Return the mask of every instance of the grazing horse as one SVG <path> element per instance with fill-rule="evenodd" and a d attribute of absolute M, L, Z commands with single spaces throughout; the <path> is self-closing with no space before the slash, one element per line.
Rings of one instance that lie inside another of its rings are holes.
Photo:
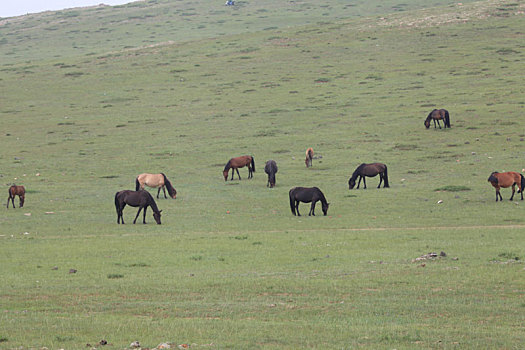
<path fill-rule="evenodd" d="M 307 168 L 311 167 L 312 165 L 312 161 L 314 153 L 313 148 L 311 148 L 311 147 L 307 149 L 306 152 L 305 164 Z"/>
<path fill-rule="evenodd" d="M 315 216 L 315 208 L 316 202 L 320 200 L 322 204 L 322 211 L 326 217 L 329 205 L 324 195 L 319 188 L 315 187 L 310 188 L 300 187 L 294 187 L 289 191 L 290 207 L 293 215 L 301 216 L 298 209 L 299 205 L 299 202 L 308 203 L 312 202 L 309 214 Z"/>
<path fill-rule="evenodd" d="M 123 210 L 127 204 L 133 207 L 140 207 L 133 222 L 134 225 L 138 217 L 143 208 L 143 223 L 146 224 L 145 217 L 146 219 L 146 211 L 148 206 L 152 206 L 151 207 L 153 211 L 153 216 L 157 224 L 161 224 L 161 214 L 162 210 L 159 210 L 151 194 L 147 191 L 143 190 L 136 191 L 126 190 L 116 192 L 115 197 L 115 205 L 117 213 L 117 223 L 120 224 L 120 220 L 124 225 L 123 214 Z"/>
<path fill-rule="evenodd" d="M 359 177 L 357 188 L 358 190 L 360 183 L 362 179 L 364 184 L 364 189 L 366 189 L 366 181 L 365 177 L 374 177 L 379 174 L 381 179 L 377 188 L 380 188 L 382 182 L 384 181 L 384 188 L 389 186 L 387 167 L 384 163 L 373 163 L 367 164 L 363 163 L 358 166 L 352 175 L 349 180 L 349 190 L 354 188 L 357 177 Z"/>
<path fill-rule="evenodd" d="M 231 158 L 227 163 L 223 171 L 223 175 L 226 182 L 227 181 L 228 175 L 230 168 L 232 169 L 232 175 L 231 180 L 233 180 L 234 172 L 237 171 L 238 177 L 240 181 L 241 179 L 238 169 L 243 167 L 247 165 L 249 173 L 248 179 L 253 177 L 253 172 L 255 172 L 255 167 L 254 158 L 248 155 L 238 156 L 240 157 Z"/>
<path fill-rule="evenodd" d="M 275 174 L 277 173 L 278 169 L 276 162 L 273 160 L 268 160 L 265 165 L 265 166 L 264 170 L 267 175 L 268 173 L 268 179 L 267 188 L 268 186 L 271 188 L 275 187 L 276 180 L 275 179 Z"/>
<path fill-rule="evenodd" d="M 9 195 L 7 202 L 7 208 L 9 208 L 9 201 L 11 200 L 13 207 L 14 209 L 15 207 L 14 200 L 16 195 L 20 196 L 19 197 L 19 207 L 22 208 L 24 204 L 25 198 L 25 190 L 24 186 L 18 186 L 14 185 L 10 187 L 8 191 Z"/>
<path fill-rule="evenodd" d="M 441 124 L 440 126 L 439 120 L 443 120 L 444 124 L 444 128 L 450 128 L 450 120 L 449 113 L 447 110 L 443 109 L 433 109 L 429 114 L 425 120 L 424 124 L 427 129 L 430 127 L 430 121 L 433 120 L 434 122 L 434 126 L 436 129 L 436 120 L 440 130 L 441 128 Z"/>
<path fill-rule="evenodd" d="M 512 194 L 509 200 L 512 200 L 515 192 L 515 186 L 518 185 L 518 193 L 521 193 L 521 200 L 523 200 L 523 193 L 525 186 L 525 177 L 517 172 L 503 172 L 505 173 L 492 172 L 488 180 L 496 190 L 496 201 L 498 201 L 498 196 L 502 202 L 502 197 L 500 191 L 501 187 L 505 188 L 512 187 Z"/>
<path fill-rule="evenodd" d="M 164 173 L 156 174 L 143 173 L 138 175 L 135 182 L 136 184 L 136 191 L 143 190 L 145 186 L 153 188 L 158 188 L 157 198 L 158 200 L 161 189 L 163 189 L 164 197 L 167 198 L 166 193 L 166 187 L 170 196 L 175 200 L 177 191 L 172 185 L 170 181 L 169 181 Z"/>

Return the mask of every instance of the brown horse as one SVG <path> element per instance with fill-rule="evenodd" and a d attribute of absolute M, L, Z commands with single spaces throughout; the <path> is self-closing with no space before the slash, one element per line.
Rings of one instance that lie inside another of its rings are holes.
<path fill-rule="evenodd" d="M 313 148 L 311 148 L 311 147 L 307 149 L 306 152 L 305 164 L 307 168 L 311 167 L 312 165 L 312 161 L 314 153 Z"/>
<path fill-rule="evenodd" d="M 249 171 L 248 178 L 252 178 L 255 171 L 254 157 L 247 155 L 244 156 L 241 156 L 230 159 L 227 163 L 223 171 L 223 175 L 226 182 L 227 181 L 228 175 L 230 168 L 232 169 L 232 175 L 231 180 L 233 180 L 235 170 L 237 172 L 239 180 L 241 179 L 238 169 L 243 167 L 247 165 Z"/>
<path fill-rule="evenodd" d="M 349 190 L 354 188 L 357 177 L 359 177 L 357 188 L 358 190 L 360 183 L 362 179 L 364 184 L 364 189 L 366 189 L 366 182 L 365 177 L 374 177 L 379 174 L 381 179 L 377 188 L 380 188 L 382 182 L 384 181 L 384 188 L 389 186 L 387 166 L 382 163 L 373 163 L 367 164 L 363 163 L 356 168 L 356 169 L 349 180 Z"/>
<path fill-rule="evenodd" d="M 163 173 L 157 174 L 141 173 L 143 174 L 138 175 L 136 179 L 136 191 L 143 189 L 146 186 L 153 188 L 158 188 L 157 198 L 158 200 L 161 189 L 163 190 L 164 196 L 167 199 L 166 192 L 166 187 L 170 196 L 175 200 L 177 192 L 171 183 Z"/>
<path fill-rule="evenodd" d="M 432 119 L 434 122 L 434 126 L 436 129 L 436 122 L 440 129 L 441 129 L 441 124 L 440 126 L 439 120 L 443 120 L 444 126 L 444 128 L 450 128 L 450 118 L 449 113 L 447 110 L 443 109 L 433 109 L 429 114 L 425 120 L 424 124 L 427 129 L 430 127 L 430 123 Z"/>
<path fill-rule="evenodd" d="M 120 224 L 120 220 L 122 224 L 124 224 L 123 215 L 123 210 L 127 204 L 133 207 L 140 207 L 133 222 L 134 225 L 142 209 L 144 209 L 143 214 L 143 223 L 146 224 L 145 217 L 146 219 L 146 211 L 148 206 L 152 206 L 151 207 L 153 211 L 153 216 L 157 224 L 161 224 L 161 214 L 162 210 L 159 210 L 152 196 L 148 191 L 140 190 L 138 191 L 125 190 L 115 193 L 115 205 L 117 213 L 117 223 Z"/>
<path fill-rule="evenodd" d="M 19 197 L 19 207 L 22 208 L 24 204 L 25 198 L 25 190 L 24 186 L 18 186 L 14 185 L 9 188 L 8 193 L 9 191 L 9 196 L 7 202 L 7 208 L 9 208 L 9 201 L 11 200 L 13 207 L 14 209 L 15 207 L 14 200 L 16 195 L 20 196 Z"/>
<path fill-rule="evenodd" d="M 502 202 L 502 197 L 500 191 L 501 187 L 505 188 L 512 187 L 512 194 L 509 200 L 512 200 L 515 192 L 515 186 L 518 185 L 518 193 L 521 193 L 521 200 L 523 200 L 523 192 L 525 185 L 525 180 L 524 176 L 516 172 L 503 172 L 505 173 L 492 172 L 488 180 L 496 190 L 496 201 L 498 201 L 498 196 Z"/>

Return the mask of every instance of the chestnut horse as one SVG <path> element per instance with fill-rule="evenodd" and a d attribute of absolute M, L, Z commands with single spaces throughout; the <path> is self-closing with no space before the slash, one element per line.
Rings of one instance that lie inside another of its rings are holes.
<path fill-rule="evenodd" d="M 440 126 L 439 120 L 443 120 L 444 124 L 444 128 L 450 128 L 450 120 L 449 113 L 447 110 L 443 109 L 433 109 L 429 114 L 425 120 L 424 124 L 427 129 L 430 127 L 430 121 L 433 120 L 434 122 L 434 126 L 436 129 L 436 120 L 440 130 L 441 128 L 441 124 Z"/>
<path fill-rule="evenodd" d="M 117 213 L 117 223 L 120 224 L 120 220 L 122 224 L 124 224 L 123 215 L 123 210 L 127 204 L 133 207 L 140 207 L 133 222 L 134 225 L 138 217 L 143 208 L 143 223 L 146 224 L 145 217 L 146 219 L 146 211 L 148 206 L 152 206 L 151 207 L 153 211 L 153 216 L 157 224 L 161 224 L 161 215 L 162 209 L 160 212 L 152 196 L 148 191 L 140 190 L 138 191 L 125 190 L 115 193 L 115 205 Z"/>
<path fill-rule="evenodd" d="M 163 190 L 164 196 L 167 199 L 166 192 L 166 187 L 170 196 L 175 200 L 177 192 L 171 183 L 163 173 L 157 174 L 141 173 L 143 174 L 138 175 L 136 179 L 136 191 L 142 189 L 146 186 L 153 188 L 158 188 L 157 198 L 158 200 L 161 189 Z"/>
<path fill-rule="evenodd" d="M 364 184 L 364 189 L 366 189 L 366 182 L 365 177 L 374 177 L 379 174 L 381 179 L 377 188 L 380 188 L 382 182 L 384 181 L 384 188 L 389 186 L 387 166 L 382 163 L 373 163 L 367 164 L 363 163 L 358 166 L 352 175 L 349 180 L 349 190 L 354 188 L 357 177 L 359 177 L 357 188 L 358 190 L 360 183 L 362 179 Z"/>
<path fill-rule="evenodd" d="M 317 201 L 321 201 L 322 205 L 322 211 L 326 217 L 329 205 L 324 195 L 320 189 L 316 187 L 309 188 L 301 187 L 293 187 L 289 192 L 290 207 L 293 215 L 301 216 L 298 209 L 300 202 L 308 203 L 312 202 L 309 214 L 315 216 L 315 208 Z"/>
<path fill-rule="evenodd" d="M 10 187 L 8 191 L 9 195 L 7 202 L 7 208 L 9 208 L 9 201 L 11 200 L 13 207 L 14 209 L 15 207 L 14 200 L 16 195 L 20 196 L 19 197 L 19 207 L 22 208 L 24 204 L 25 198 L 25 190 L 24 186 L 18 186 L 14 185 Z"/>
<path fill-rule="evenodd" d="M 512 187 L 512 194 L 509 200 L 512 200 L 515 192 L 515 186 L 518 185 L 518 193 L 521 193 L 521 200 L 523 200 L 523 192 L 525 185 L 525 180 L 524 176 L 516 172 L 503 172 L 505 173 L 492 172 L 488 180 L 496 190 L 496 201 L 498 201 L 498 196 L 502 202 L 502 197 L 500 191 L 501 187 L 505 188 Z"/>
<path fill-rule="evenodd" d="M 313 148 L 311 148 L 311 147 L 307 149 L 306 152 L 305 164 L 307 168 L 311 167 L 312 165 L 312 161 L 314 153 Z"/>
<path fill-rule="evenodd" d="M 276 180 L 275 179 L 275 174 L 277 173 L 278 169 L 276 162 L 273 160 L 268 160 L 265 165 L 264 169 L 266 174 L 268 174 L 268 179 L 267 188 L 268 186 L 271 188 L 275 187 Z"/>
<path fill-rule="evenodd" d="M 238 169 L 243 167 L 247 165 L 249 171 L 248 178 L 252 178 L 255 171 L 255 167 L 254 158 L 248 155 L 238 156 L 240 157 L 231 158 L 227 163 L 223 171 L 223 175 L 226 182 L 227 181 L 228 175 L 230 168 L 232 169 L 232 175 L 231 180 L 233 180 L 235 170 L 236 171 L 239 179 L 240 181 L 241 179 Z"/>

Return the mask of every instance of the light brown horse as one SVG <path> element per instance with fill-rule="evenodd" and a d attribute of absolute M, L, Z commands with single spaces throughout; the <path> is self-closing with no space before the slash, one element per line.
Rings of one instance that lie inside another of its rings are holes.
<path fill-rule="evenodd" d="M 9 208 L 9 201 L 11 200 L 13 207 L 14 209 L 15 207 L 14 200 L 16 195 L 20 196 L 19 197 L 19 207 L 22 208 L 24 204 L 25 198 L 25 190 L 24 186 L 18 186 L 14 185 L 9 188 L 8 193 L 9 191 L 9 196 L 7 202 L 7 208 Z"/>
<path fill-rule="evenodd" d="M 309 147 L 306 151 L 306 155 L 305 162 L 306 167 L 308 168 L 312 166 L 312 161 L 314 153 L 313 148 Z"/>
<path fill-rule="evenodd" d="M 255 171 L 255 167 L 254 158 L 248 155 L 240 156 L 239 157 L 231 158 L 227 163 L 223 171 L 223 175 L 226 182 L 227 181 L 228 175 L 230 168 L 232 169 L 232 175 L 231 180 L 233 180 L 235 170 L 238 176 L 239 180 L 241 179 L 238 169 L 243 167 L 247 165 L 249 171 L 248 178 L 252 178 Z"/>
<path fill-rule="evenodd" d="M 157 198 L 158 200 L 161 189 L 163 190 L 164 196 L 167 199 L 166 192 L 166 187 L 170 196 L 174 199 L 176 198 L 177 191 L 172 185 L 170 181 L 167 179 L 166 175 L 162 173 L 158 174 L 143 173 L 138 175 L 136 179 L 136 191 L 143 189 L 146 186 L 153 188 L 158 188 Z"/>
<path fill-rule="evenodd" d="M 498 196 L 502 202 L 502 197 L 500 192 L 500 188 L 507 188 L 512 186 L 512 195 L 510 198 L 512 201 L 515 191 L 516 184 L 518 187 L 518 193 L 521 193 L 521 200 L 523 200 L 523 192 L 525 185 L 525 180 L 524 176 L 519 173 L 515 172 L 503 172 L 505 173 L 492 172 L 488 180 L 496 190 L 496 201 L 498 201 Z"/>
<path fill-rule="evenodd" d="M 374 177 L 379 174 L 381 179 L 377 188 L 380 188 L 382 182 L 384 181 L 384 187 L 388 188 L 389 186 L 387 166 L 382 163 L 373 163 L 367 164 L 363 163 L 356 168 L 356 169 L 349 180 L 349 190 L 354 188 L 357 177 L 359 177 L 357 188 L 358 189 L 362 179 L 363 180 L 364 188 L 366 190 L 366 182 L 365 177 Z"/>
<path fill-rule="evenodd" d="M 429 114 L 425 120 L 424 124 L 427 129 L 430 127 L 430 121 L 433 120 L 434 122 L 434 126 L 436 129 L 436 122 L 440 129 L 441 129 L 441 124 L 440 126 L 439 120 L 443 120 L 444 126 L 444 128 L 450 128 L 450 118 L 449 113 L 447 110 L 443 109 L 433 109 Z"/>

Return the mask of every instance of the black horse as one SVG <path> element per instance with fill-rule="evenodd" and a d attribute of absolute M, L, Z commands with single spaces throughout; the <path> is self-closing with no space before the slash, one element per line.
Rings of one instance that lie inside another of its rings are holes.
<path fill-rule="evenodd" d="M 115 205 L 117 213 L 117 223 L 120 224 L 120 220 L 124 225 L 123 214 L 123 210 L 126 204 L 135 207 L 140 207 L 133 222 L 134 225 L 142 209 L 144 209 L 143 214 L 143 223 L 146 224 L 145 217 L 146 219 L 146 211 L 148 206 L 152 206 L 151 207 L 153 211 L 153 216 L 157 224 L 161 224 L 161 215 L 162 209 L 160 212 L 151 194 L 147 191 L 143 190 L 136 191 L 126 190 L 116 192 L 115 197 Z"/>
<path fill-rule="evenodd" d="M 380 188 L 382 182 L 384 181 L 384 188 L 389 186 L 387 167 L 384 163 L 375 163 L 367 164 L 363 163 L 356 168 L 356 169 L 349 180 L 349 190 L 354 188 L 357 177 L 359 177 L 357 188 L 358 189 L 362 178 L 364 185 L 364 189 L 366 189 L 366 183 L 365 176 L 370 177 L 374 177 L 379 174 L 380 176 L 380 182 L 377 188 Z"/>
<path fill-rule="evenodd" d="M 294 215 L 301 216 L 298 209 L 299 205 L 299 202 L 312 203 L 310 210 L 309 215 L 315 215 L 315 208 L 316 202 L 320 200 L 322 204 L 322 211 L 326 217 L 329 205 L 324 195 L 319 188 L 315 187 L 310 188 L 300 187 L 293 187 L 289 192 L 290 206 L 291 210 Z"/>
<path fill-rule="evenodd" d="M 444 128 L 450 128 L 450 118 L 449 113 L 447 110 L 443 109 L 433 109 L 429 114 L 425 120 L 424 124 L 427 129 L 430 127 L 430 121 L 433 120 L 435 129 L 436 127 L 436 122 L 440 129 L 441 129 L 441 124 L 440 126 L 439 120 L 443 120 L 444 124 Z"/>
<path fill-rule="evenodd" d="M 265 166 L 264 170 L 267 175 L 268 173 L 268 179 L 267 188 L 268 186 L 271 188 L 275 187 L 276 180 L 275 177 L 276 172 L 277 174 L 278 168 L 276 162 L 273 160 L 268 160 L 265 165 Z"/>

